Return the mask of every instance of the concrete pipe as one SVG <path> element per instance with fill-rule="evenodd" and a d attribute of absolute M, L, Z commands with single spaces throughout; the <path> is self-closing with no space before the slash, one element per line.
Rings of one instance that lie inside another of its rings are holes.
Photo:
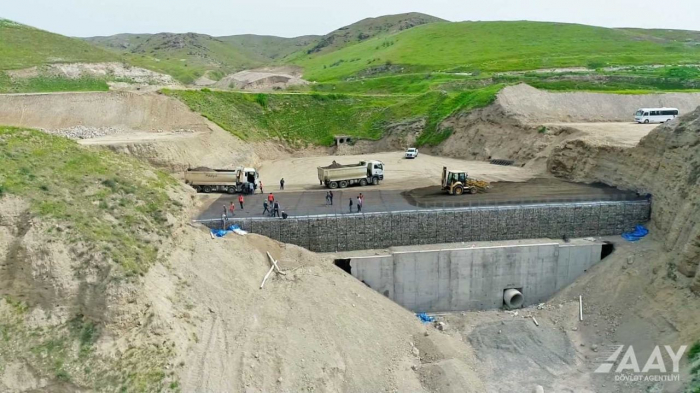
<path fill-rule="evenodd" d="M 504 291 L 503 299 L 505 307 L 509 309 L 514 309 L 522 307 L 524 302 L 524 298 L 521 292 L 516 289 L 508 289 Z"/>

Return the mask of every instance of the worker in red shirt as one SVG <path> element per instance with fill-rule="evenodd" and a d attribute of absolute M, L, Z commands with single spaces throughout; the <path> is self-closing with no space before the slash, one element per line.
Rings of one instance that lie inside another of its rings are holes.
<path fill-rule="evenodd" d="M 243 210 L 244 206 L 244 198 L 243 194 L 240 194 L 238 198 L 238 199 L 240 206 L 241 210 Z"/>
<path fill-rule="evenodd" d="M 274 195 L 271 193 L 270 193 L 267 198 L 269 203 L 270 203 L 271 206 L 274 201 Z"/>

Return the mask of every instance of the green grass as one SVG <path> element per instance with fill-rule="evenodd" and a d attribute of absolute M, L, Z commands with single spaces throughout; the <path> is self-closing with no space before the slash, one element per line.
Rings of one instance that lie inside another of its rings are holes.
<path fill-rule="evenodd" d="M 115 262 L 124 275 L 143 274 L 155 262 L 159 245 L 148 239 L 154 234 L 167 237 L 171 234 L 165 213 L 179 214 L 181 207 L 171 201 L 166 192 L 167 188 L 175 185 L 176 181 L 160 171 L 153 173 L 150 168 L 137 160 L 106 151 L 97 151 L 81 148 L 73 141 L 63 138 L 51 136 L 35 130 L 0 127 L 0 184 L 3 195 L 10 194 L 26 198 L 31 204 L 31 210 L 34 215 L 62 224 L 66 229 L 55 235 L 66 236 L 69 243 L 80 243 L 96 256 Z"/>
<path fill-rule="evenodd" d="M 117 60 L 117 56 L 80 40 L 51 33 L 7 20 L 0 18 L 0 70 L 19 69 L 53 63 L 84 62 L 100 62 Z"/>
<path fill-rule="evenodd" d="M 327 92 L 351 94 L 355 93 L 370 94 L 420 94 L 432 91 L 442 90 L 449 91 L 462 91 L 466 89 L 472 89 L 480 84 L 478 78 L 453 74 L 435 73 L 421 73 L 417 74 L 395 75 L 346 81 L 328 82 L 313 84 L 312 89 L 319 92 Z"/>
<path fill-rule="evenodd" d="M 450 130 L 440 130 L 438 126 L 446 117 L 460 110 L 468 110 L 489 105 L 503 85 L 493 85 L 486 88 L 452 93 L 432 91 L 424 94 L 403 96 L 399 95 L 383 96 L 332 94 L 251 94 L 202 90 L 164 90 L 165 94 L 179 98 L 193 109 L 235 135 L 245 140 L 263 140 L 272 138 L 285 141 L 296 146 L 310 144 L 330 146 L 333 142 L 335 135 L 349 135 L 357 138 L 375 140 L 380 139 L 389 125 L 425 118 L 426 124 L 425 131 L 418 138 L 419 145 L 435 145 L 450 135 Z"/>
<path fill-rule="evenodd" d="M 92 78 L 86 78 L 70 79 L 58 77 L 49 77 L 49 76 L 24 79 L 12 79 L 3 72 L 0 71 L 0 93 L 17 93 L 40 92 L 58 92 L 81 91 L 108 91 L 109 87 L 104 79 Z"/>
<path fill-rule="evenodd" d="M 369 68 L 385 66 L 387 72 L 405 72 L 460 71 L 468 72 L 476 70 L 491 72 L 559 67 L 621 65 L 691 63 L 700 63 L 700 48 L 672 41 L 662 41 L 639 32 L 571 24 L 536 22 L 461 22 L 457 23 L 433 23 L 413 28 L 391 35 L 374 38 L 330 53 L 297 58 L 294 62 L 305 68 L 305 77 L 319 81 L 333 81 L 357 74 Z"/>

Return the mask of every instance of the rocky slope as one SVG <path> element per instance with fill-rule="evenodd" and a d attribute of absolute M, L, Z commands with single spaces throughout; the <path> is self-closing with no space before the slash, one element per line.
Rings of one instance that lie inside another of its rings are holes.
<path fill-rule="evenodd" d="M 606 145 L 592 145 L 580 140 L 572 140 L 556 147 L 547 162 L 550 173 L 576 181 L 593 182 L 597 181 L 646 194 L 650 194 L 653 200 L 652 231 L 663 240 L 669 262 L 677 266 L 679 272 L 692 279 L 691 288 L 700 294 L 700 276 L 698 268 L 700 261 L 700 108 L 691 113 L 657 128 L 641 140 L 638 146 L 630 149 Z"/>

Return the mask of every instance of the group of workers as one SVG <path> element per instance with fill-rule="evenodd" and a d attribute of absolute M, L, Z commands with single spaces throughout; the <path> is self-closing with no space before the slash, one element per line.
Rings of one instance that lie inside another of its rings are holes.
<path fill-rule="evenodd" d="M 275 197 L 273 193 L 269 193 L 267 197 L 263 202 L 263 209 L 262 214 L 263 216 L 267 215 L 271 217 L 279 217 L 286 219 L 288 216 L 281 208 L 279 201 Z M 349 212 L 352 213 L 355 205 L 357 213 L 361 213 L 364 201 L 364 196 L 360 192 L 353 202 L 353 198 L 349 198 Z M 222 222 L 226 225 L 227 220 L 235 215 L 236 206 L 234 201 L 231 201 L 229 206 L 224 205 L 223 207 Z M 333 201 L 334 195 L 332 191 L 328 191 L 326 195 L 326 205 L 333 205 Z M 242 211 L 244 208 L 245 198 L 243 194 L 238 194 L 238 203 Z M 258 187 L 261 194 L 264 193 L 262 181 L 258 181 Z M 285 181 L 283 177 L 280 181 L 280 190 L 284 190 Z"/>

